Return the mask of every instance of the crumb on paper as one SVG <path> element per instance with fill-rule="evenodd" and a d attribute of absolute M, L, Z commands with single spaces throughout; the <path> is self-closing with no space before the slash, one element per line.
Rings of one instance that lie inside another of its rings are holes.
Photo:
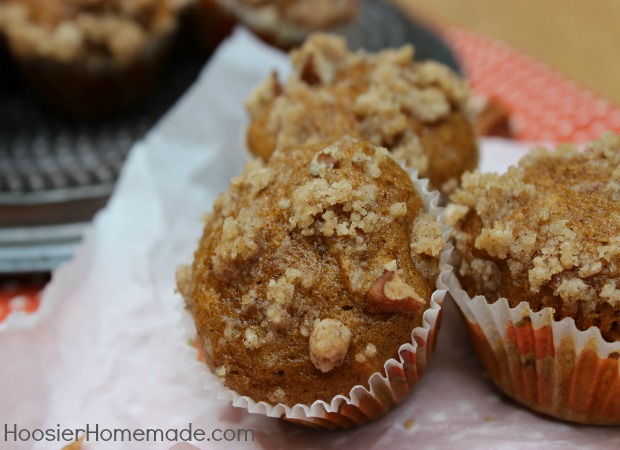
<path fill-rule="evenodd" d="M 82 434 L 77 440 L 67 445 L 62 447 L 62 450 L 81 450 L 86 435 Z"/>
<path fill-rule="evenodd" d="M 409 431 L 413 428 L 415 424 L 415 420 L 410 418 L 411 419 L 406 419 L 403 423 L 404 428 L 408 431 Z"/>

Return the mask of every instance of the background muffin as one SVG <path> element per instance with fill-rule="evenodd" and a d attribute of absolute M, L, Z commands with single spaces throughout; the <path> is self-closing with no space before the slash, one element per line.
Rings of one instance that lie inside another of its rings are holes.
<path fill-rule="evenodd" d="M 289 48 L 302 43 L 310 32 L 322 30 L 329 30 L 353 22 L 358 14 L 360 6 L 359 0 L 199 0 L 195 13 L 199 32 L 202 36 L 205 43 L 212 46 L 214 40 L 213 36 L 223 37 L 221 23 L 240 22 L 266 41 L 282 48 Z"/>
<path fill-rule="evenodd" d="M 620 199 L 620 138 L 609 134 L 580 152 L 568 145 L 551 152 L 536 150 L 524 157 L 517 167 L 511 167 L 506 174 L 465 174 L 462 187 L 452 197 L 446 214 L 454 227 L 455 247 L 455 270 L 468 297 L 483 295 L 489 304 L 505 298 L 509 308 L 516 308 L 524 301 L 532 314 L 511 314 L 514 321 L 508 330 L 498 330 L 497 336 L 504 334 L 505 342 L 478 342 L 481 354 L 496 383 L 508 394 L 536 409 L 564 418 L 589 423 L 620 423 L 620 402 L 597 401 L 594 393 L 589 399 L 582 396 L 600 388 L 608 395 L 620 394 L 617 351 L 620 347 Z M 566 333 L 553 323 L 574 323 L 574 336 L 570 332 L 563 341 L 556 332 Z M 472 319 L 470 299 L 458 294 L 457 300 L 468 318 Z M 614 367 L 608 380 L 600 380 L 599 365 Z M 550 322 L 532 324 L 534 312 L 539 320 L 545 307 Z M 523 370 L 531 372 L 531 379 L 518 378 L 515 374 Z M 493 324 L 478 323 L 483 331 Z M 474 339 L 486 340 L 474 330 Z M 580 359 L 595 356 L 594 360 L 586 363 Z M 590 327 L 587 338 L 581 336 Z M 519 334 L 527 330 L 527 339 Z"/>
<path fill-rule="evenodd" d="M 413 63 L 413 47 L 405 46 L 397 50 L 386 50 L 373 55 L 361 52 L 349 53 L 344 39 L 331 35 L 316 34 L 312 36 L 301 48 L 292 52 L 291 57 L 294 72 L 283 86 L 274 74 L 257 87 L 246 103 L 251 119 L 247 137 L 249 148 L 255 154 L 266 160 L 276 148 L 288 149 L 306 142 L 330 141 L 347 134 L 361 137 L 389 149 L 393 157 L 411 167 L 418 168 L 420 176 L 430 178 L 432 185 L 444 193 L 451 192 L 457 185 L 462 172 L 477 167 L 478 153 L 474 132 L 466 111 L 468 90 L 464 82 L 445 66 L 435 62 Z"/>
<path fill-rule="evenodd" d="M 4 34 L 13 55 L 20 64 L 27 79 L 40 96 L 58 108 L 80 115 L 87 116 L 112 113 L 136 103 L 152 90 L 155 86 L 177 25 L 178 9 L 184 5 L 184 0 L 7 0 L 0 7 Z"/>
<path fill-rule="evenodd" d="M 309 145 L 287 153 L 277 152 L 266 165 L 259 160 L 250 163 L 242 175 L 233 179 L 229 192 L 220 195 L 208 220 L 193 266 L 180 269 L 177 283 L 194 317 L 208 365 L 230 389 L 258 401 L 291 406 L 298 403 L 309 404 L 319 399 L 329 401 L 338 394 L 347 395 L 356 384 L 368 388 L 369 376 L 382 370 L 388 359 L 397 358 L 402 345 L 412 341 L 412 330 L 420 325 L 429 306 L 440 269 L 438 260 L 445 244 L 441 225 L 429 214 L 406 172 L 387 156 L 387 150 L 347 138 L 332 145 Z M 407 375 L 399 372 L 403 386 L 416 373 L 415 360 Z M 426 347 L 432 349 L 434 341 L 431 337 Z"/>

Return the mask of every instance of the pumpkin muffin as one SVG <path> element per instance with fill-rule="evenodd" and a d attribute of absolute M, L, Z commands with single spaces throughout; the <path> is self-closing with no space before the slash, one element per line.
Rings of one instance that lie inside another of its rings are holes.
<path fill-rule="evenodd" d="M 411 168 L 417 168 L 421 177 L 430 178 L 432 186 L 447 194 L 457 187 L 462 172 L 477 168 L 478 150 L 474 131 L 467 113 L 468 90 L 466 84 L 447 67 L 436 62 L 413 62 L 414 48 L 409 45 L 372 54 L 361 52 L 349 53 L 345 40 L 333 35 L 315 34 L 300 48 L 291 53 L 293 73 L 283 85 L 274 73 L 255 89 L 246 104 L 251 120 L 247 135 L 248 146 L 253 153 L 266 160 L 278 148 L 285 150 L 307 142 L 333 141 L 346 134 L 362 138 L 387 148 L 395 159 Z"/>
<path fill-rule="evenodd" d="M 5 0 L 0 7 L 2 29 L 12 53 L 21 66 L 32 88 L 43 98 L 58 108 L 82 116 L 92 116 L 113 113 L 132 105 L 143 98 L 155 87 L 178 23 L 179 10 L 188 0 Z"/>
<path fill-rule="evenodd" d="M 233 179 L 229 191 L 220 195 L 206 221 L 204 232 L 192 266 L 179 268 L 176 282 L 195 320 L 198 338 L 209 367 L 231 389 L 258 402 L 288 405 L 307 404 L 348 394 L 355 385 L 368 387 L 371 374 L 383 372 L 387 360 L 398 357 L 402 345 L 411 342 L 413 329 L 422 325 L 423 316 L 430 304 L 440 269 L 439 259 L 445 244 L 440 223 L 426 209 L 408 174 L 387 155 L 387 150 L 348 137 L 328 146 L 324 144 L 307 145 L 287 152 L 276 152 L 267 164 L 258 159 L 250 163 L 241 175 Z M 410 367 L 408 378 L 416 370 Z"/>
<path fill-rule="evenodd" d="M 495 334 L 486 328 L 493 324 L 471 325 L 487 369 L 503 391 L 536 409 L 559 417 L 586 423 L 620 423 L 620 400 L 598 402 L 595 394 L 586 400 L 582 396 L 597 389 L 598 382 L 605 396 L 620 399 L 620 381 L 617 356 L 620 349 L 620 167 L 620 137 L 607 134 L 581 151 L 569 146 L 562 146 L 554 151 L 534 150 L 503 175 L 470 173 L 464 175 L 461 188 L 454 193 L 447 211 L 447 219 L 453 225 L 455 270 L 464 291 L 454 295 L 468 319 L 472 319 L 473 298 L 480 294 L 489 305 L 506 302 L 506 307 L 518 311 L 503 317 L 512 317 L 514 322 Z M 529 384 L 517 375 L 521 370 L 534 371 Z M 609 378 L 601 381 L 600 365 L 612 367 Z M 503 335 L 503 343 L 489 337 Z M 507 364 L 505 376 L 501 375 L 503 364 Z M 497 315 L 502 305 L 494 306 Z"/>

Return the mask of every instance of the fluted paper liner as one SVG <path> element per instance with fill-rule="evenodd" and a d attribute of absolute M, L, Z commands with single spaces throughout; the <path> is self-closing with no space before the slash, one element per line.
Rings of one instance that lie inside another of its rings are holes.
<path fill-rule="evenodd" d="M 196 369 L 204 372 L 206 389 L 216 393 L 218 398 L 231 401 L 233 406 L 246 409 L 250 412 L 283 419 L 312 427 L 328 429 L 347 428 L 378 419 L 406 398 L 426 371 L 428 363 L 434 351 L 441 317 L 441 308 L 447 291 L 451 267 L 449 263 L 452 247 L 447 243 L 440 258 L 440 272 L 436 284 L 437 290 L 432 294 L 429 307 L 423 314 L 422 324 L 412 330 L 410 341 L 400 346 L 397 359 L 393 357 L 384 363 L 384 374 L 376 372 L 370 376 L 368 382 L 369 388 L 359 385 L 354 386 L 347 395 L 337 395 L 329 402 L 318 400 L 310 405 L 300 404 L 289 406 L 282 404 L 273 405 L 263 401 L 257 402 L 247 396 L 243 396 L 225 386 L 219 377 L 213 374 L 201 359 L 198 348 L 194 345 L 196 334 L 193 318 L 181 302 L 179 307 L 182 312 L 182 318 L 179 325 L 184 337 L 184 350 L 187 354 L 189 363 Z M 428 179 L 417 179 L 417 171 L 408 171 L 415 188 L 423 200 L 426 212 L 439 219 L 443 211 L 438 205 L 440 193 L 428 190 Z M 448 226 L 443 225 L 443 237 L 447 240 L 451 231 Z"/>
<path fill-rule="evenodd" d="M 472 299 L 462 289 L 454 273 L 448 273 L 450 294 L 462 311 L 477 352 L 489 376 L 501 391 L 512 398 L 536 411 L 569 421 L 587 424 L 610 425 L 620 425 L 620 342 L 606 342 L 597 327 L 591 327 L 584 331 L 578 330 L 572 318 L 565 318 L 559 321 L 554 320 L 552 308 L 547 307 L 538 312 L 532 311 L 526 301 L 511 309 L 505 297 L 489 304 L 484 296 L 477 296 Z"/>

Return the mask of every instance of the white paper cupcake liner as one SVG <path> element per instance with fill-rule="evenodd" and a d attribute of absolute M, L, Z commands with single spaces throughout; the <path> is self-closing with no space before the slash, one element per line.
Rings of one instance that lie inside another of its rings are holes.
<path fill-rule="evenodd" d="M 580 332 L 572 318 L 565 318 L 559 321 L 554 320 L 552 308 L 547 307 L 538 312 L 532 311 L 525 300 L 512 309 L 504 297 L 491 304 L 482 295 L 470 299 L 453 272 L 448 274 L 448 284 L 451 296 L 456 302 L 463 314 L 479 356 L 488 374 L 501 391 L 517 401 L 537 411 L 565 420 L 588 424 L 611 425 L 620 425 L 620 342 L 606 342 L 597 327 L 592 327 Z"/>
<path fill-rule="evenodd" d="M 356 426 L 378 419 L 406 398 L 426 371 L 428 363 L 434 351 L 441 315 L 441 308 L 446 295 L 452 269 L 449 263 L 452 250 L 452 244 L 446 244 L 440 258 L 440 272 L 436 284 L 437 290 L 432 294 L 429 307 L 423 314 L 422 324 L 412 330 L 410 342 L 405 343 L 399 348 L 398 359 L 392 358 L 384 363 L 384 374 L 376 372 L 370 376 L 368 382 L 369 388 L 359 385 L 354 386 L 347 395 L 337 395 L 329 402 L 318 400 L 310 405 L 300 404 L 289 406 L 282 404 L 273 405 L 263 401 L 257 402 L 247 396 L 243 396 L 225 386 L 219 377 L 212 373 L 206 364 L 199 361 L 199 352 L 194 345 L 196 334 L 193 319 L 181 301 L 179 309 L 183 314 L 178 327 L 183 335 L 184 351 L 190 365 L 204 374 L 206 389 L 217 394 L 217 398 L 229 400 L 233 406 L 245 409 L 251 413 L 280 418 L 312 427 L 329 429 Z M 408 171 L 416 190 L 423 199 L 425 211 L 440 220 L 444 209 L 438 206 L 439 193 L 428 191 L 428 179 L 418 180 L 416 171 Z M 447 241 L 451 229 L 443 224 L 443 236 Z"/>

